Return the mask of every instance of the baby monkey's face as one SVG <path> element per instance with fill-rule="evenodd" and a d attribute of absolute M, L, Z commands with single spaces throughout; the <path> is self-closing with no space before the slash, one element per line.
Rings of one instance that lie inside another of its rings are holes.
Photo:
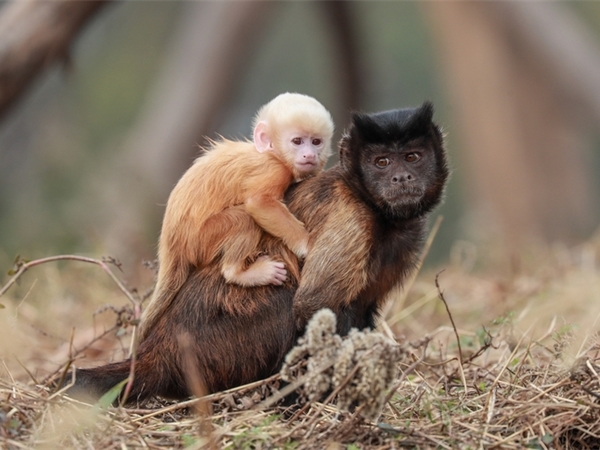
<path fill-rule="evenodd" d="M 321 160 L 320 156 L 324 149 L 326 144 L 326 140 L 323 136 L 299 129 L 285 131 L 281 137 L 281 145 L 286 147 L 292 163 L 297 173 L 303 177 L 314 174 L 321 169 Z"/>

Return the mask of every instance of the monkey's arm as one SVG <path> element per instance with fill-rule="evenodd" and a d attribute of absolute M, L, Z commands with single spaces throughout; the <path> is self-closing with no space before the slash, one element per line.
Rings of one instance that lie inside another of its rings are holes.
<path fill-rule="evenodd" d="M 330 214 L 326 223 L 314 234 L 315 238 L 303 267 L 300 285 L 295 295 L 293 307 L 295 323 L 298 329 L 303 329 L 307 322 L 317 310 L 327 307 L 337 312 L 344 306 L 348 305 L 367 285 L 369 278 L 369 266 L 371 246 L 370 221 L 353 208 L 342 205 L 334 213 Z"/>
<path fill-rule="evenodd" d="M 284 192 L 292 181 L 291 172 L 278 162 L 274 164 L 269 161 L 265 168 L 266 173 L 259 177 L 247 178 L 246 197 L 244 205 L 246 211 L 256 222 L 260 227 L 272 235 L 280 238 L 299 258 L 304 258 L 308 251 L 308 233 L 301 222 L 295 217 L 281 201 Z"/>

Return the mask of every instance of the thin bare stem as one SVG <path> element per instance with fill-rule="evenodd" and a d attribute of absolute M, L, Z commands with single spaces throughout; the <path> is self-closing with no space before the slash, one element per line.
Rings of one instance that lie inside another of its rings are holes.
<path fill-rule="evenodd" d="M 467 389 L 467 385 L 466 378 L 464 372 L 463 361 L 463 357 L 461 345 L 460 338 L 459 334 L 448 304 L 444 296 L 439 284 L 439 275 L 446 269 L 444 269 L 436 274 L 435 280 L 435 284 L 438 291 L 438 296 L 442 301 L 446 309 L 449 318 L 457 341 L 458 353 L 459 369 L 461 376 L 461 380 L 463 384 L 465 392 L 466 393 Z"/>
<path fill-rule="evenodd" d="M 392 306 L 396 306 L 397 311 L 403 309 L 407 297 L 413 285 L 430 250 L 432 244 L 441 226 L 444 217 L 440 215 L 437 218 L 428 236 L 416 267 L 402 287 L 401 293 L 399 297 L 396 301 L 388 301 L 384 307 L 381 317 L 386 318 L 390 311 Z"/>
<path fill-rule="evenodd" d="M 0 291 L 0 297 L 2 297 L 15 282 L 29 269 L 36 266 L 47 263 L 64 260 L 68 260 L 84 262 L 98 265 L 106 272 L 119 288 L 132 303 L 134 305 L 139 303 L 118 278 L 114 274 L 110 269 L 105 261 L 92 258 L 75 255 L 59 255 L 38 259 L 20 264 L 17 272 Z"/>
<path fill-rule="evenodd" d="M 137 345 L 137 330 L 141 315 L 141 308 L 140 301 L 130 292 L 116 275 L 112 271 L 108 265 L 108 262 L 118 265 L 115 261 L 108 261 L 75 255 L 58 255 L 26 262 L 17 262 L 18 268 L 16 273 L 0 291 L 0 297 L 5 294 L 12 285 L 29 269 L 36 266 L 47 263 L 65 260 L 84 262 L 100 266 L 109 276 L 117 286 L 125 295 L 132 304 L 134 312 L 132 338 L 132 343 L 130 351 L 131 362 L 128 380 L 121 403 L 125 402 L 133 386 L 136 361 Z M 66 368 L 71 365 L 73 358 L 71 354 Z M 61 377 L 61 384 L 66 376 L 66 369 Z M 72 345 L 72 335 L 71 340 Z"/>

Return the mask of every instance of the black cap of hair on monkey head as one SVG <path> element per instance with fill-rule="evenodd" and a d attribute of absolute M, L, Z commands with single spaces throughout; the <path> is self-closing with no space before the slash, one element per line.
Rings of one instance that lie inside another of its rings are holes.
<path fill-rule="evenodd" d="M 405 143 L 413 139 L 426 135 L 432 129 L 433 105 L 431 102 L 427 101 L 417 108 L 405 108 L 381 112 L 373 114 L 359 113 L 353 114 L 352 119 L 353 126 L 351 131 L 352 137 L 360 139 L 363 143 L 382 144 L 389 144 L 393 142 L 401 144 Z"/>

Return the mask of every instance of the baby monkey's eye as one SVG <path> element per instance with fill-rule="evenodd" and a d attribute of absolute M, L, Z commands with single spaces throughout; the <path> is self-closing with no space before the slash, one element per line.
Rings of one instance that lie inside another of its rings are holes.
<path fill-rule="evenodd" d="M 382 168 L 387 166 L 392 162 L 388 159 L 390 158 L 382 157 L 381 158 L 377 158 L 375 161 L 375 165 L 378 167 Z"/>
<path fill-rule="evenodd" d="M 323 142 L 322 139 L 318 138 L 314 138 L 312 141 L 312 145 L 315 146 L 320 146 L 322 143 Z"/>
<path fill-rule="evenodd" d="M 420 154 L 416 153 L 409 153 L 404 158 L 406 162 L 412 163 L 416 162 L 421 159 L 421 158 Z"/>
<path fill-rule="evenodd" d="M 301 145 L 302 143 L 302 138 L 298 137 L 296 137 L 292 139 L 292 143 L 295 145 Z"/>

